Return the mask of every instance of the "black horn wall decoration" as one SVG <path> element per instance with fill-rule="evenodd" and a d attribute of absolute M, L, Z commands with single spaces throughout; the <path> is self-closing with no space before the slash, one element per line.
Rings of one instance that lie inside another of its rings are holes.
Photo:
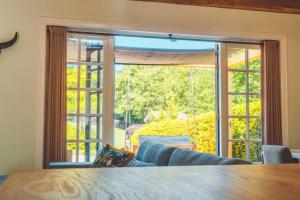
<path fill-rule="evenodd" d="M 13 38 L 10 40 L 6 42 L 2 42 L 2 44 L 0 41 L 0 52 L 1 54 L 1 50 L 7 48 L 11 46 L 17 41 L 18 37 L 18 32 L 16 32 Z"/>

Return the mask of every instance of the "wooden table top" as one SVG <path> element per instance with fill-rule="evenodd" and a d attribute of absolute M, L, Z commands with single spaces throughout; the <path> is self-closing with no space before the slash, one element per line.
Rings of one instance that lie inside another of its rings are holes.
<path fill-rule="evenodd" d="M 274 200 L 281 199 L 300 199 L 300 165 L 296 164 L 290 164 L 286 165 L 251 165 L 229 166 L 200 166 L 178 167 L 158 167 L 136 168 L 93 169 L 64 169 L 32 171 L 19 171 L 12 173 L 4 183 L 0 185 L 0 199 L 47 199 L 51 200 L 68 199 L 121 199 L 136 200 L 161 199 L 165 200 L 172 199 L 181 199 L 185 200 L 194 199 L 212 200 L 223 199 L 235 200 L 258 199 L 270 199 Z"/>

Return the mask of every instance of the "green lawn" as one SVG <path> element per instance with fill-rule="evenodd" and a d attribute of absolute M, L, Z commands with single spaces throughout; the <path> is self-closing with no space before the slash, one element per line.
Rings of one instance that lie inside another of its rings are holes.
<path fill-rule="evenodd" d="M 124 129 L 116 128 L 114 130 L 114 146 L 118 148 L 124 148 L 125 144 L 125 131 Z"/>

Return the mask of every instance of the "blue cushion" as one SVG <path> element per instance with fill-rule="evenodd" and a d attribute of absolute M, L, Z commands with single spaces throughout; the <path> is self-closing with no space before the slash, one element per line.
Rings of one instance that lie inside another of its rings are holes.
<path fill-rule="evenodd" d="M 224 165 L 245 164 L 250 164 L 252 163 L 239 159 L 232 159 L 221 157 L 215 155 L 203 153 L 201 153 L 189 150 L 181 149 L 176 149 L 173 153 L 171 157 L 169 162 L 169 166 L 178 166 L 199 165 Z"/>
<path fill-rule="evenodd" d="M 4 179 L 5 180 L 7 176 L 2 176 L 1 174 L 0 179 L 0 185 L 3 181 L 4 183 Z"/>
<path fill-rule="evenodd" d="M 128 165 L 128 167 L 145 167 L 158 166 L 154 163 L 148 163 L 141 161 L 137 160 L 133 159 L 135 160 L 130 161 Z"/>
<path fill-rule="evenodd" d="M 140 146 L 135 158 L 137 160 L 149 163 L 154 163 L 158 166 L 167 166 L 169 162 L 169 160 L 172 154 L 175 149 L 175 147 L 166 147 L 166 146 L 161 144 L 155 143 L 148 141 L 144 141 Z"/>

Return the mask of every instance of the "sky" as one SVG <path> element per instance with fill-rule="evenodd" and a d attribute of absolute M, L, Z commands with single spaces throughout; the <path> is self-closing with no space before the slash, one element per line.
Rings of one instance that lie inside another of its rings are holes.
<path fill-rule="evenodd" d="M 168 39 L 151 38 L 133 37 L 120 36 L 116 36 L 115 39 L 115 43 L 116 47 L 124 47 L 141 48 L 162 49 L 178 49 L 187 50 L 187 49 L 191 50 L 210 49 L 215 48 L 216 43 L 212 42 L 195 41 L 187 40 L 180 40 L 172 41 Z"/>

